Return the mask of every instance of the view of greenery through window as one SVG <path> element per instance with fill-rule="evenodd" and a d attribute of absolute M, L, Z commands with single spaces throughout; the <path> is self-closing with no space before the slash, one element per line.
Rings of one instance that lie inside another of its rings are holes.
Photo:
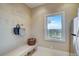
<path fill-rule="evenodd" d="M 48 33 L 47 31 L 48 35 L 49 38 L 61 39 L 62 31 L 62 22 L 61 24 L 62 20 L 62 15 L 56 15 L 52 16 L 53 15 L 47 17 L 47 25 Z"/>

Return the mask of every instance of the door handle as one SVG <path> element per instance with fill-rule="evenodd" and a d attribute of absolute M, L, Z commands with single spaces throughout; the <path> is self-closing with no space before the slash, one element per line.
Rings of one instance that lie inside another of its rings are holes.
<path fill-rule="evenodd" d="M 70 35 L 76 36 L 76 34 L 72 34 Z"/>

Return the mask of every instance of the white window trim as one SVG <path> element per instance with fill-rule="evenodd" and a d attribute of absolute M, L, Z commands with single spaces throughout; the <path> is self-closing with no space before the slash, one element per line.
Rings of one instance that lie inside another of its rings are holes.
<path fill-rule="evenodd" d="M 66 28 L 66 23 L 65 16 L 65 12 L 63 10 L 62 12 L 58 12 L 49 14 L 46 15 L 44 20 L 44 32 L 45 40 L 52 41 L 65 42 L 66 40 L 66 31 L 67 33 Z M 63 32 L 62 30 L 63 34 L 62 39 L 64 40 L 60 40 L 56 39 L 58 40 L 51 38 L 53 39 L 49 39 L 47 33 L 47 18 L 46 17 L 52 15 L 57 15 L 55 14 L 59 15 L 57 14 L 63 14 L 62 27 Z"/>

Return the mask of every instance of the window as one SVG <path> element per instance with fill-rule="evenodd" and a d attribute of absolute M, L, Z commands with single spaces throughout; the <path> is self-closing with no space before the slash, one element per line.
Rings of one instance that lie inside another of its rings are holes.
<path fill-rule="evenodd" d="M 65 39 L 65 26 L 64 17 L 64 13 L 58 13 L 54 14 L 48 15 L 46 17 L 45 30 L 45 36 L 47 40 L 61 41 L 64 41 Z"/>

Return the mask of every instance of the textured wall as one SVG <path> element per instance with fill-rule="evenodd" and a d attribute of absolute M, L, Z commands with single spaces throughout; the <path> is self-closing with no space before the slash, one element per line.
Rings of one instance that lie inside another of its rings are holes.
<path fill-rule="evenodd" d="M 25 5 L 23 4 L 0 4 L 0 55 L 1 55 L 13 49 L 22 45 L 26 43 L 26 39 L 30 37 L 31 33 L 31 9 Z M 25 36 L 15 36 L 12 31 L 14 29 L 12 28 L 16 26 L 16 24 L 23 24 L 23 26 L 20 26 L 26 29 L 25 30 L 26 33 Z"/>
<path fill-rule="evenodd" d="M 34 8 L 33 7 L 32 14 L 33 15 L 32 18 L 33 16 L 32 25 L 33 23 L 32 28 L 32 35 L 38 39 L 38 41 L 39 45 L 47 47 L 61 50 L 65 51 L 69 51 L 69 49 L 71 49 L 70 52 L 72 50 L 73 51 L 71 44 L 72 40 L 72 38 L 70 41 L 70 33 L 71 29 L 70 31 L 71 20 L 72 21 L 75 16 L 76 18 L 77 12 L 77 7 L 79 4 L 46 4 L 46 5 Z M 46 41 L 44 38 L 44 25 L 45 15 L 49 14 L 49 13 L 62 12 L 60 11 L 64 11 L 65 15 L 66 25 L 66 41 L 64 42 L 52 42 L 54 41 L 50 42 L 52 41 Z"/>

